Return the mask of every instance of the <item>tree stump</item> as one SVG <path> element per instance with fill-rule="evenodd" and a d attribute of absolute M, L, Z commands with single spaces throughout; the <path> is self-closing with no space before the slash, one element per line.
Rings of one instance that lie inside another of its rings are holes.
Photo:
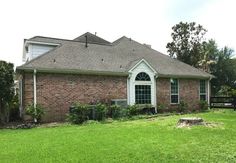
<path fill-rule="evenodd" d="M 181 127 L 189 126 L 196 125 L 203 125 L 203 119 L 202 118 L 192 117 L 188 117 L 186 118 L 180 118 L 178 122 L 178 126 Z"/>

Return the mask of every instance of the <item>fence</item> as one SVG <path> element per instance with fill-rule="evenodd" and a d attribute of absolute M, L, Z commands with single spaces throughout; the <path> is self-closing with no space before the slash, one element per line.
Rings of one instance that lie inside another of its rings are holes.
<path fill-rule="evenodd" d="M 234 108 L 232 109 L 236 110 L 236 97 L 211 97 L 210 100 L 210 108 Z"/>

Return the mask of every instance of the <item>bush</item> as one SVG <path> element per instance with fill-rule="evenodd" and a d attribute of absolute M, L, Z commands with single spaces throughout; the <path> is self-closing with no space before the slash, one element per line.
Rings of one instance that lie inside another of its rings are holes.
<path fill-rule="evenodd" d="M 99 121 L 104 120 L 105 120 L 107 113 L 108 110 L 106 105 L 104 104 L 99 103 L 95 106 L 94 110 L 95 108 L 95 118 L 94 119 Z"/>
<path fill-rule="evenodd" d="M 122 117 L 126 115 L 122 114 L 124 113 L 122 108 L 120 107 L 122 106 L 116 105 L 111 105 L 109 108 L 110 117 L 114 119 L 117 119 Z"/>
<path fill-rule="evenodd" d="M 188 104 L 183 101 L 180 101 L 179 105 L 178 106 L 179 111 L 183 113 L 187 111 L 188 107 Z"/>
<path fill-rule="evenodd" d="M 161 104 L 157 106 L 157 112 L 162 113 L 163 113 L 166 108 L 167 107 L 163 104 Z"/>
<path fill-rule="evenodd" d="M 14 121 L 20 120 L 19 104 L 18 95 L 18 94 L 14 95 L 14 96 L 12 100 L 9 104 L 9 121 L 13 122 Z"/>
<path fill-rule="evenodd" d="M 79 103 L 75 103 L 71 108 L 70 106 L 70 114 L 69 112 L 67 120 L 71 122 L 72 123 L 76 124 L 80 124 L 88 120 L 89 118 L 89 112 L 88 105 L 83 104 Z"/>
<path fill-rule="evenodd" d="M 68 116 L 67 120 L 71 122 L 71 123 L 80 124 L 88 120 L 92 120 L 101 121 L 105 120 L 108 117 L 110 117 L 114 119 L 118 119 L 124 117 L 129 117 L 129 118 L 136 115 L 142 114 L 143 112 L 148 113 L 155 111 L 155 109 L 150 105 L 130 105 L 126 108 L 122 108 L 121 106 L 117 105 L 111 105 L 108 107 L 107 105 L 100 103 L 99 103 L 95 105 L 87 105 L 79 103 L 75 103 L 71 108 L 70 106 L 70 112 L 68 115 Z"/>
<path fill-rule="evenodd" d="M 140 110 L 139 111 L 138 105 L 134 104 L 135 105 L 128 105 L 126 109 L 127 111 L 126 116 L 131 117 L 135 115 L 138 115 Z"/>
<path fill-rule="evenodd" d="M 208 105 L 207 101 L 203 100 L 200 100 L 199 103 L 199 107 L 201 111 L 206 111 L 208 109 Z"/>
<path fill-rule="evenodd" d="M 44 108 L 38 104 L 37 104 L 35 109 L 33 104 L 32 104 L 28 106 L 27 106 L 26 110 L 26 114 L 31 116 L 32 118 L 32 119 L 36 120 L 36 123 L 40 122 L 41 119 L 44 114 Z"/>

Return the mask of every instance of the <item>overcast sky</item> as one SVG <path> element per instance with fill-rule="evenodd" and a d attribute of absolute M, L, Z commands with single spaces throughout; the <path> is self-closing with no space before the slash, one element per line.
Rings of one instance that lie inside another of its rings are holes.
<path fill-rule="evenodd" d="M 206 37 L 215 39 L 219 47 L 228 46 L 236 50 L 236 0 L 115 0 L 26 0 L 0 0 L 0 60 L 4 60 L 9 62 L 13 62 L 16 66 L 22 65 L 23 39 L 35 36 L 44 36 L 68 39 L 73 39 L 86 32 L 97 33 L 97 35 L 111 42 L 125 35 L 141 43 L 151 44 L 154 49 L 166 54 L 166 46 L 167 42 L 171 41 L 171 27 L 181 21 L 188 22 L 194 21 L 204 26 L 208 31 Z"/>

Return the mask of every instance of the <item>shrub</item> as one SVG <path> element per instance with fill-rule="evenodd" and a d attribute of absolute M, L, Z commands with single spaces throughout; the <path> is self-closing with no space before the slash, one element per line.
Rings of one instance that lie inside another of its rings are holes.
<path fill-rule="evenodd" d="M 179 105 L 178 106 L 179 111 L 183 113 L 187 111 L 188 107 L 188 104 L 183 101 L 180 101 Z"/>
<path fill-rule="evenodd" d="M 12 100 L 9 104 L 9 121 L 13 121 L 11 122 L 15 121 L 20 120 L 19 104 L 18 95 L 18 94 L 14 95 L 14 96 Z"/>
<path fill-rule="evenodd" d="M 163 113 L 166 108 L 167 107 L 163 104 L 161 104 L 157 106 L 157 112 L 162 113 Z"/>
<path fill-rule="evenodd" d="M 122 106 L 116 105 L 111 105 L 109 108 L 109 110 L 111 118 L 116 119 L 120 118 L 126 115 L 122 114 L 124 113 L 122 108 L 120 107 Z"/>
<path fill-rule="evenodd" d="M 131 117 L 135 115 L 138 115 L 140 111 L 141 110 L 137 107 L 139 106 L 135 104 L 133 105 L 128 105 L 126 109 L 127 111 L 126 116 Z"/>
<path fill-rule="evenodd" d="M 79 103 L 75 103 L 71 108 L 70 106 L 70 112 L 69 112 L 67 120 L 71 122 L 72 123 L 76 124 L 80 124 L 88 120 L 89 118 L 89 114 L 88 105 L 83 104 Z"/>
<path fill-rule="evenodd" d="M 34 105 L 32 103 L 31 105 L 27 106 L 26 110 L 26 114 L 31 116 L 32 118 L 33 119 L 37 121 L 35 121 L 36 123 L 40 122 L 41 119 L 45 112 L 44 113 L 44 108 L 40 105 L 38 103 L 34 109 Z"/>
<path fill-rule="evenodd" d="M 199 103 L 199 107 L 201 111 L 206 111 L 208 109 L 208 105 L 207 101 L 203 100 L 200 100 Z"/>
<path fill-rule="evenodd" d="M 96 115 L 95 113 L 96 117 L 95 115 L 95 120 L 102 121 L 100 120 L 105 120 L 107 113 L 108 110 L 106 105 L 104 104 L 98 103 L 95 107 L 95 111 Z"/>

